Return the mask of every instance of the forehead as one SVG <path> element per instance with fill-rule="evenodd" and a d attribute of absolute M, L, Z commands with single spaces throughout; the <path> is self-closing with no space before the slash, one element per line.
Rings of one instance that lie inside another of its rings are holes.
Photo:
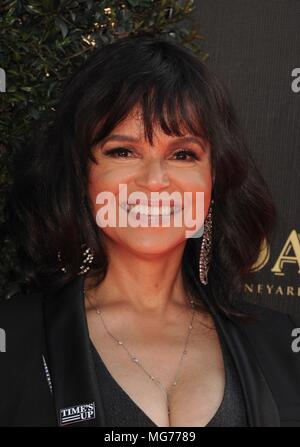
<path fill-rule="evenodd" d="M 135 108 L 122 122 L 118 124 L 104 140 L 107 141 L 115 141 L 124 140 L 127 136 L 128 141 L 137 142 L 144 142 L 147 140 L 145 130 L 142 112 L 140 108 Z M 198 137 L 195 135 L 191 135 L 182 125 L 180 131 L 180 135 L 169 135 L 163 131 L 159 123 L 154 121 L 152 125 L 153 133 L 153 146 L 160 143 L 167 144 L 176 140 L 188 140 L 194 143 L 199 143 L 203 142 L 203 138 Z"/>

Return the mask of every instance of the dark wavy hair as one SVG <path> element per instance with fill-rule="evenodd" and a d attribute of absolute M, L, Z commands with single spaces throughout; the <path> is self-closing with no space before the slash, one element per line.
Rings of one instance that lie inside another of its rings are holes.
<path fill-rule="evenodd" d="M 213 242 L 212 259 L 209 272 L 209 292 L 217 307 L 230 317 L 243 315 L 234 307 L 234 299 L 258 257 L 263 242 L 269 240 L 275 217 L 275 208 L 266 184 L 255 166 L 242 137 L 228 92 L 206 65 L 189 50 L 167 38 L 141 35 L 126 37 L 96 50 L 65 84 L 62 96 L 55 113 L 55 121 L 16 157 L 14 181 L 9 196 L 9 225 L 17 246 L 20 263 L 19 278 L 23 288 L 58 289 L 75 278 L 82 262 L 82 244 L 91 248 L 95 256 L 91 271 L 87 274 L 94 277 L 98 285 L 106 275 L 108 261 L 103 242 L 103 234 L 95 222 L 88 196 L 88 161 L 94 161 L 92 147 L 110 133 L 137 105 L 142 108 L 145 137 L 152 145 L 153 127 L 156 122 L 167 135 L 182 136 L 184 131 L 194 135 L 204 136 L 210 144 L 212 153 L 212 166 L 215 176 L 213 191 L 214 204 L 213 215 Z M 201 238 L 187 239 L 182 264 L 182 271 L 186 289 L 201 303 L 201 287 L 199 283 L 198 263 Z M 67 272 L 63 273 L 57 255 L 59 249 Z"/>

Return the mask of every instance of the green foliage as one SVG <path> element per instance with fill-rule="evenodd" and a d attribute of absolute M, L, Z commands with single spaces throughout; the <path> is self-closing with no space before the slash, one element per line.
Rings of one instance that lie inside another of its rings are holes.
<path fill-rule="evenodd" d="M 16 262 L 13 244 L 6 236 L 3 209 L 5 198 L 5 192 L 11 181 L 11 160 L 14 152 L 21 148 L 34 127 L 43 122 L 50 122 L 60 95 L 63 81 L 81 64 L 95 48 L 108 44 L 119 38 L 144 31 L 150 31 L 158 35 L 168 35 L 190 48 L 204 60 L 208 55 L 201 50 L 200 42 L 203 38 L 193 27 L 189 17 L 194 8 L 194 1 L 142 0 L 113 1 L 79 0 L 1 0 L 0 13 L 0 67 L 6 71 L 6 93 L 0 93 L 0 225 L 1 229 L 0 266 L 0 291 L 7 282 L 8 273 Z"/>

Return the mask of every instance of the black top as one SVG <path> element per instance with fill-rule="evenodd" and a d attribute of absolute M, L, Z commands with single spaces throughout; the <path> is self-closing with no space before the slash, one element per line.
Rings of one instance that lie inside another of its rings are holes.
<path fill-rule="evenodd" d="M 138 411 L 129 400 L 123 399 L 122 403 L 126 410 L 131 406 L 133 415 L 129 421 L 124 420 L 126 415 L 123 409 L 119 414 L 114 400 L 118 400 L 116 389 L 111 380 L 106 380 L 102 365 L 99 372 L 99 385 L 92 353 L 83 298 L 83 279 L 81 275 L 58 291 L 49 293 L 44 299 L 40 294 L 14 295 L 9 299 L 0 301 L 0 327 L 6 332 L 7 350 L 0 354 L 0 426 L 60 426 L 62 409 L 94 404 L 95 411 L 90 418 L 74 421 L 74 427 L 107 427 L 106 417 L 112 406 L 113 416 L 117 421 L 130 426 Z M 239 310 L 245 310 L 245 305 L 254 312 L 259 314 L 260 318 L 246 324 L 244 320 L 237 319 L 231 320 L 215 307 L 215 301 L 211 300 L 204 286 L 202 296 L 214 315 L 217 329 L 220 328 L 220 338 L 225 343 L 231 356 L 242 386 L 242 390 L 246 405 L 248 422 L 250 427 L 300 427 L 300 354 L 297 350 L 297 340 L 291 336 L 292 330 L 300 326 L 300 320 L 287 314 L 240 300 Z M 44 356 L 49 369 L 53 392 L 49 391 L 49 385 L 41 356 Z M 229 412 L 231 420 L 240 411 L 226 399 L 228 405 L 235 408 Z M 226 390 L 230 389 L 230 368 L 226 366 L 227 378 Z M 100 398 L 100 389 L 105 401 L 105 407 Z"/>
<path fill-rule="evenodd" d="M 112 427 L 158 427 L 130 397 L 117 382 L 108 370 L 91 340 L 90 342 L 100 391 L 104 406 L 107 426 Z M 237 373 L 229 351 L 224 342 L 221 342 L 225 369 L 225 389 L 223 399 L 217 411 L 206 427 L 243 427 L 248 426 L 243 394 Z"/>

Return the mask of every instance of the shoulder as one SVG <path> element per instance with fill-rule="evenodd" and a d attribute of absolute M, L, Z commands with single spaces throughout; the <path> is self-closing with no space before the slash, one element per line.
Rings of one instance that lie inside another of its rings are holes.
<path fill-rule="evenodd" d="M 288 328 L 293 327 L 300 327 L 300 318 L 298 315 L 294 315 L 289 312 L 281 311 L 260 305 L 260 304 L 250 302 L 242 300 L 235 301 L 235 308 L 238 310 L 245 311 L 254 317 L 248 322 L 242 323 L 246 326 L 253 327 L 260 327 L 270 331 L 275 328 L 278 332 L 278 325 Z"/>
<path fill-rule="evenodd" d="M 300 396 L 300 388 L 299 384 L 300 370 L 300 327 L 299 318 L 286 312 L 283 312 L 265 307 L 252 303 L 241 303 L 240 307 L 258 316 L 251 322 L 238 322 L 239 332 L 246 340 L 245 348 L 252 359 L 258 364 L 271 391 L 279 411 L 282 426 L 299 426 Z"/>
<path fill-rule="evenodd" d="M 262 363 L 270 365 L 275 369 L 280 370 L 280 366 L 284 369 L 289 368 L 293 369 L 300 377 L 300 324 L 299 317 L 291 314 L 287 312 L 283 312 L 258 305 L 253 303 L 244 302 L 239 304 L 239 309 L 247 310 L 256 317 L 249 322 L 237 321 L 236 323 L 245 336 Z"/>
<path fill-rule="evenodd" d="M 0 299 L 0 327 L 6 338 L 7 350 L 11 347 L 22 349 L 26 344 L 31 342 L 31 340 L 36 340 L 37 335 L 41 332 L 43 325 L 42 303 L 43 299 L 43 295 L 40 292 L 23 294 L 19 293 L 14 295 L 7 299 Z"/>
<path fill-rule="evenodd" d="M 0 390 L 3 383 L 9 383 L 13 376 L 16 380 L 20 373 L 25 374 L 25 371 L 29 371 L 39 358 L 44 350 L 44 345 L 45 341 L 44 334 L 44 327 L 42 307 L 42 295 L 35 293 L 28 294 L 18 294 L 6 299 L 0 301 L 0 323 L 1 333 L 1 351 L 5 353 L 0 355 L 0 360 L 1 364 L 0 373 Z M 2 380 L 4 376 L 6 380 Z"/>
<path fill-rule="evenodd" d="M 266 307 L 253 303 L 243 301 L 238 303 L 237 304 L 238 309 L 247 311 L 254 317 L 247 321 L 237 321 L 236 323 L 244 333 L 246 333 L 251 340 L 252 344 L 261 343 L 261 349 L 268 346 L 269 351 L 277 350 L 281 347 L 283 349 L 290 350 L 293 342 L 298 332 L 298 328 L 300 332 L 300 320 L 297 315 L 293 315 L 288 312 L 284 312 Z M 300 353 L 298 357 L 300 358 Z"/>
<path fill-rule="evenodd" d="M 8 298 L 4 298 L 0 299 L 0 321 L 10 321 L 12 316 L 21 317 L 21 314 L 29 316 L 32 315 L 32 316 L 41 309 L 41 305 L 43 300 L 43 294 L 38 292 L 32 292 L 30 293 L 17 293 L 13 295 Z"/>
<path fill-rule="evenodd" d="M 44 321 L 42 308 L 43 296 L 39 293 L 30 293 L 28 294 L 16 294 L 7 299 L 0 300 L 0 326 L 2 333 L 0 360 L 0 426 L 41 426 L 56 425 L 51 393 L 49 391 L 49 385 L 46 378 L 44 361 L 47 357 L 46 352 Z"/>

